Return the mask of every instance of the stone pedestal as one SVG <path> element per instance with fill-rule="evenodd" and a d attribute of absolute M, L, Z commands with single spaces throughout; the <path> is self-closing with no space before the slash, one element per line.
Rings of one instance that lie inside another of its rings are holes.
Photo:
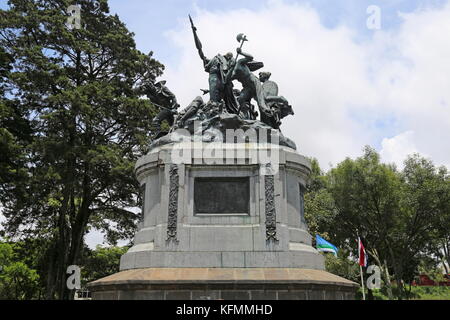
<path fill-rule="evenodd" d="M 311 240 L 304 217 L 303 195 L 310 172 L 310 162 L 290 147 L 270 144 L 234 143 L 194 143 L 190 141 L 159 146 L 153 149 L 136 163 L 136 176 L 141 184 L 144 195 L 143 216 L 132 248 L 121 258 L 120 273 L 93 282 L 89 285 L 94 299 L 312 299 L 353 299 L 357 284 L 325 272 L 323 257 L 311 245 Z"/>
<path fill-rule="evenodd" d="M 129 269 L 94 282 L 91 286 L 93 299 L 104 300 L 144 299 L 159 300 L 276 300 L 339 300 L 354 299 L 355 283 L 321 270 L 294 268 L 145 268 L 143 269 Z"/>

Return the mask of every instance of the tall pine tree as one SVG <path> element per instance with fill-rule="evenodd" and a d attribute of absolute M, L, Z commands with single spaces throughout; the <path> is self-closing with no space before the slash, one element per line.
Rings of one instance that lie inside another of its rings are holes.
<path fill-rule="evenodd" d="M 136 159 L 146 151 L 154 109 L 150 101 L 140 98 L 141 87 L 162 73 L 163 66 L 149 54 L 144 54 L 137 50 L 131 33 L 117 15 L 110 15 L 107 0 L 52 1 L 34 0 L 10 0 L 8 10 L 0 11 L 0 44 L 10 67 L 5 78 L 4 110 L 8 110 L 8 115 L 2 116 L 2 128 L 10 119 L 15 124 L 28 128 L 27 135 L 8 130 L 10 155 L 9 174 L 20 174 L 21 179 L 13 179 L 9 176 L 2 177 L 0 198 L 6 220 L 5 226 L 8 236 L 45 239 L 43 251 L 48 263 L 47 274 L 41 275 L 45 281 L 47 298 L 71 298 L 66 286 L 66 267 L 79 261 L 86 232 L 93 226 L 105 229 L 112 236 L 133 234 L 137 215 L 126 209 L 136 205 L 138 187 L 132 170 Z M 81 28 L 67 28 L 68 7 L 75 4 L 81 8 Z M 116 225 L 116 230 L 110 227 L 111 223 Z"/>

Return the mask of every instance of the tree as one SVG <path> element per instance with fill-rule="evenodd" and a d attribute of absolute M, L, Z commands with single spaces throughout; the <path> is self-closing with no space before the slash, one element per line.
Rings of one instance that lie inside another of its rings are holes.
<path fill-rule="evenodd" d="M 109 234 L 118 233 L 106 221 L 116 224 L 121 236 L 127 239 L 134 231 L 137 215 L 126 208 L 137 206 L 138 186 L 133 174 L 134 163 L 146 150 L 154 108 L 148 100 L 140 99 L 141 87 L 162 73 L 163 66 L 151 57 L 152 53 L 146 55 L 136 49 L 133 36 L 117 16 L 110 15 L 106 0 L 77 0 L 82 12 L 81 29 L 70 29 L 65 26 L 68 17 L 67 8 L 74 2 L 66 0 L 48 1 L 10 0 L 9 9 L 0 11 L 0 44 L 13 60 L 11 70 L 7 77 L 8 99 L 31 128 L 31 140 L 22 147 L 25 159 L 18 165 L 25 179 L 2 181 L 2 203 L 7 221 L 5 225 L 9 236 L 25 238 L 39 237 L 46 246 L 41 250 L 48 264 L 46 275 L 42 275 L 46 282 L 46 298 L 71 298 L 65 284 L 66 266 L 79 263 L 82 254 L 84 234 L 91 227 L 103 228 Z"/>
<path fill-rule="evenodd" d="M 431 255 L 439 259 L 448 260 L 449 218 L 449 207 L 450 199 L 448 174 L 446 168 L 436 168 L 431 161 L 416 155 L 406 158 L 404 169 L 400 172 L 392 165 L 381 163 L 378 153 L 370 147 L 365 147 L 363 156 L 354 160 L 347 159 L 340 163 L 327 174 L 323 174 L 314 162 L 311 186 L 308 194 L 305 198 L 308 221 L 315 232 L 325 234 L 338 247 L 352 251 L 353 256 L 357 256 L 355 239 L 361 237 L 370 256 L 379 267 L 389 295 L 392 296 L 390 273 L 393 274 L 397 283 L 399 299 L 408 296 L 404 284 L 411 283 L 418 271 L 420 262 Z"/>
<path fill-rule="evenodd" d="M 423 255 L 427 255 L 422 259 L 433 257 L 437 264 L 445 262 L 450 265 L 450 258 L 449 254 L 450 244 L 450 175 L 445 167 L 436 168 L 432 161 L 419 156 L 417 153 L 408 157 L 405 161 L 405 167 L 402 173 L 405 188 L 404 191 L 403 203 L 404 215 L 406 219 L 405 223 L 405 230 L 410 230 L 410 234 L 407 239 L 413 249 L 420 252 Z M 423 247 L 422 243 L 426 243 L 426 248 Z M 446 263 L 442 264 L 447 268 Z"/>
<path fill-rule="evenodd" d="M 107 247 L 97 246 L 94 250 L 90 250 L 86 253 L 86 257 L 84 259 L 82 271 L 82 279 L 83 285 L 90 282 L 107 276 L 115 273 L 119 271 L 120 257 L 125 254 L 129 247 Z"/>
<path fill-rule="evenodd" d="M 327 187 L 329 182 L 328 180 L 328 176 L 321 170 L 317 159 L 311 159 L 311 174 L 309 182 L 306 189 L 305 198 L 305 220 L 307 221 L 309 232 L 314 235 L 317 234 L 325 238 L 331 238 L 334 229 L 333 224 L 335 220 L 336 210 L 333 198 Z"/>
<path fill-rule="evenodd" d="M 19 244 L 15 244 L 4 242 L 0 242 L 0 299 L 19 300 L 28 300 L 36 297 L 39 287 L 39 277 L 36 270 L 32 269 L 26 264 L 18 259 L 17 250 Z"/>
<path fill-rule="evenodd" d="M 352 253 L 353 258 L 358 255 L 356 251 L 357 245 L 356 240 L 358 236 L 366 235 L 364 241 L 367 247 L 366 240 L 370 240 L 370 252 L 381 269 L 385 284 L 390 294 L 390 278 L 385 256 L 380 260 L 378 253 L 371 245 L 377 245 L 385 247 L 377 234 L 386 231 L 385 226 L 390 225 L 385 223 L 396 213 L 388 210 L 388 206 L 380 207 L 379 202 L 395 206 L 396 198 L 388 199 L 396 194 L 391 192 L 395 188 L 389 187 L 389 179 L 393 180 L 398 185 L 398 177 L 393 174 L 393 167 L 379 164 L 379 157 L 374 150 L 367 147 L 363 157 L 356 160 L 347 159 L 340 163 L 337 167 L 326 174 L 321 171 L 316 161 L 312 161 L 312 171 L 311 180 L 305 200 L 306 216 L 311 231 L 322 235 L 328 238 L 340 248 L 340 252 Z M 329 267 L 342 265 L 342 260 L 327 256 Z M 367 230 L 371 230 L 372 239 L 367 239 Z M 342 272 L 334 268 L 332 272 Z M 376 223 L 376 229 L 371 224 Z M 386 193 L 382 192 L 385 187 Z"/>
<path fill-rule="evenodd" d="M 12 182 L 22 180 L 26 178 L 26 171 L 22 169 L 25 158 L 23 148 L 30 140 L 30 136 L 31 130 L 28 122 L 22 111 L 14 101 L 7 99 L 6 94 L 8 90 L 7 80 L 11 73 L 13 58 L 5 51 L 3 47 L 0 47 L 0 191 L 0 200 L 1 202 L 3 192 L 8 192 Z"/>
<path fill-rule="evenodd" d="M 330 172 L 330 190 L 335 201 L 338 212 L 336 219 L 341 223 L 337 226 L 337 237 L 341 243 L 354 243 L 358 236 L 362 237 L 366 247 L 374 249 L 380 254 L 378 261 L 387 261 L 394 270 L 398 286 L 402 288 L 405 269 L 412 260 L 405 261 L 405 256 L 412 257 L 404 251 L 411 252 L 399 231 L 403 222 L 400 202 L 402 186 L 400 176 L 393 166 L 380 163 L 379 155 L 372 149 L 366 146 L 363 156 L 354 160 L 346 159 Z M 355 244 L 352 249 L 357 249 Z"/>
<path fill-rule="evenodd" d="M 358 283 L 360 282 L 360 272 L 358 263 L 349 257 L 350 252 L 345 249 L 340 249 L 338 253 L 337 257 L 332 254 L 326 253 L 325 256 L 325 267 L 327 271 L 334 274 L 355 282 Z"/>

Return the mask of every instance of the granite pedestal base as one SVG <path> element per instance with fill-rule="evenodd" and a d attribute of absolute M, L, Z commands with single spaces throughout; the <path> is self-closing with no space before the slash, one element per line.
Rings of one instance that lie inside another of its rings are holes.
<path fill-rule="evenodd" d="M 89 284 L 93 299 L 98 300 L 349 300 L 354 299 L 357 284 L 322 270 L 291 268 L 156 268 L 145 268 L 123 271 L 93 282 Z"/>
<path fill-rule="evenodd" d="M 304 194 L 311 169 L 309 160 L 291 148 L 279 145 L 240 143 L 231 144 L 211 143 L 201 145 L 181 142 L 173 145 L 164 145 L 153 149 L 136 163 L 136 176 L 140 183 L 144 202 L 142 218 L 132 246 L 121 258 L 120 272 L 89 284 L 93 299 L 332 299 L 352 299 L 358 285 L 324 271 L 324 258 L 313 246 L 304 216 Z M 182 149 L 184 162 L 173 162 L 179 155 Z M 211 158 L 211 150 L 221 157 Z M 266 156 L 266 162 L 255 161 Z M 233 156 L 222 158 L 231 151 Z"/>

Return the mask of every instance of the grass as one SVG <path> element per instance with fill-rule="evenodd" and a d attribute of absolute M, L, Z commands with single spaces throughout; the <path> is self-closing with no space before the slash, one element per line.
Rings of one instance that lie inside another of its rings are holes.
<path fill-rule="evenodd" d="M 412 300 L 450 300 L 450 286 L 444 287 L 446 286 L 412 286 L 409 299 Z M 373 298 L 375 300 L 389 300 L 385 288 L 378 290 L 376 289 L 372 290 Z M 362 292 L 360 288 L 356 295 L 356 300 L 362 300 Z M 394 299 L 396 299 L 395 296 L 396 289 L 397 288 L 393 287 Z M 368 297 L 367 288 L 366 290 L 366 300 Z"/>
<path fill-rule="evenodd" d="M 415 300 L 450 300 L 450 288 L 448 285 L 447 287 L 441 286 L 442 287 L 437 286 L 433 287 L 425 286 L 416 286 L 418 287 L 413 287 L 411 291 L 415 293 L 415 294 L 420 297 L 418 299 L 412 298 Z"/>

